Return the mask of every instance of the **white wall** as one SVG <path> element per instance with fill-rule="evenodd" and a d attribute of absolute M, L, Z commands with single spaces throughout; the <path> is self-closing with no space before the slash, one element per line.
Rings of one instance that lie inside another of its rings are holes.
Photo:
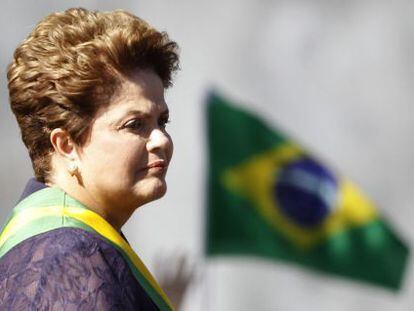
<path fill-rule="evenodd" d="M 190 293 L 185 303 L 185 310 L 395 310 L 412 310 L 414 306 L 414 274 L 410 266 L 402 291 L 396 294 L 351 282 L 319 275 L 295 267 L 254 259 L 231 259 L 207 261 L 202 256 L 205 154 L 203 98 L 210 87 L 216 86 L 230 97 L 240 101 L 269 121 L 283 128 L 320 157 L 358 183 L 380 208 L 411 246 L 414 240 L 413 212 L 414 158 L 414 143 L 411 138 L 414 131 L 413 85 L 414 71 L 414 5 L 409 1 L 360 0 L 356 1 L 262 0 L 192 1 L 188 0 L 96 1 L 4 1 L 0 2 L 0 67 L 0 131 L 1 135 L 0 162 L 0 220 L 4 220 L 31 174 L 31 167 L 8 105 L 5 76 L 6 66 L 16 45 L 25 37 L 39 19 L 50 12 L 76 6 L 105 10 L 123 8 L 131 11 L 162 30 L 166 30 L 181 46 L 181 71 L 177 76 L 175 87 L 167 92 L 172 118 L 170 128 L 175 144 L 175 153 L 168 177 L 169 190 L 165 198 L 139 209 L 124 228 L 130 242 L 149 266 L 154 268 L 154 257 L 180 252 L 187 253 L 200 267 L 202 279 Z"/>

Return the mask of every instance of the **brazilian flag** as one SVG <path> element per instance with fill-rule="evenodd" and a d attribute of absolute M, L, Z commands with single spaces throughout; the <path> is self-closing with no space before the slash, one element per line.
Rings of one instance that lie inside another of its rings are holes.
<path fill-rule="evenodd" d="M 207 227 L 206 255 L 251 255 L 298 264 L 314 269 L 395 289 L 400 287 L 408 256 L 408 249 L 379 214 L 373 205 L 350 180 L 333 171 L 280 132 L 270 128 L 255 116 L 231 105 L 217 94 L 210 94 L 207 105 L 209 159 Z"/>

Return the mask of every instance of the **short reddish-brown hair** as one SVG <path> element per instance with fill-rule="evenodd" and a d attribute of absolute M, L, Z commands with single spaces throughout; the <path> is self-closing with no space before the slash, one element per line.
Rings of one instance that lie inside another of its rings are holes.
<path fill-rule="evenodd" d="M 53 147 L 50 141 L 50 133 L 55 128 L 65 128 L 76 143 L 81 144 L 99 107 L 105 104 L 115 91 L 124 76 L 134 69 L 150 69 L 155 71 L 163 81 L 164 87 L 170 87 L 172 73 L 178 69 L 178 45 L 170 40 L 167 34 L 156 30 L 139 18 L 125 11 L 100 12 L 77 8 L 51 14 L 43 19 L 17 48 L 7 74 L 11 108 L 20 127 L 23 141 L 29 152 L 36 178 L 40 181 L 46 182 L 51 172 L 51 158 Z"/>

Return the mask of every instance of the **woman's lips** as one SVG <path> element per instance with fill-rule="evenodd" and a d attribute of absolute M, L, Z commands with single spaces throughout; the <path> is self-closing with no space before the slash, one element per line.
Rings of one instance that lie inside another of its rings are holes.
<path fill-rule="evenodd" d="M 157 167 L 161 168 L 165 168 L 167 166 L 165 161 L 163 160 L 157 160 L 148 164 L 146 168 L 159 168 Z"/>
<path fill-rule="evenodd" d="M 147 165 L 144 169 L 153 172 L 162 172 L 166 170 L 167 168 L 167 164 L 165 160 L 156 160 Z"/>

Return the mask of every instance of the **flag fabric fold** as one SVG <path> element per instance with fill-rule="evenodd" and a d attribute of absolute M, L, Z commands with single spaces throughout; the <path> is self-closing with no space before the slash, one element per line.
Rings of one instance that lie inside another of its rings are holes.
<path fill-rule="evenodd" d="M 207 101 L 207 116 L 209 159 L 207 204 L 206 249 L 207 255 L 242 255 L 259 256 L 297 264 L 322 271 L 395 289 L 401 286 L 409 251 L 407 247 L 397 236 L 376 209 L 373 203 L 349 180 L 333 171 L 280 131 L 270 127 L 254 115 L 235 107 L 217 94 L 211 93 Z"/>

